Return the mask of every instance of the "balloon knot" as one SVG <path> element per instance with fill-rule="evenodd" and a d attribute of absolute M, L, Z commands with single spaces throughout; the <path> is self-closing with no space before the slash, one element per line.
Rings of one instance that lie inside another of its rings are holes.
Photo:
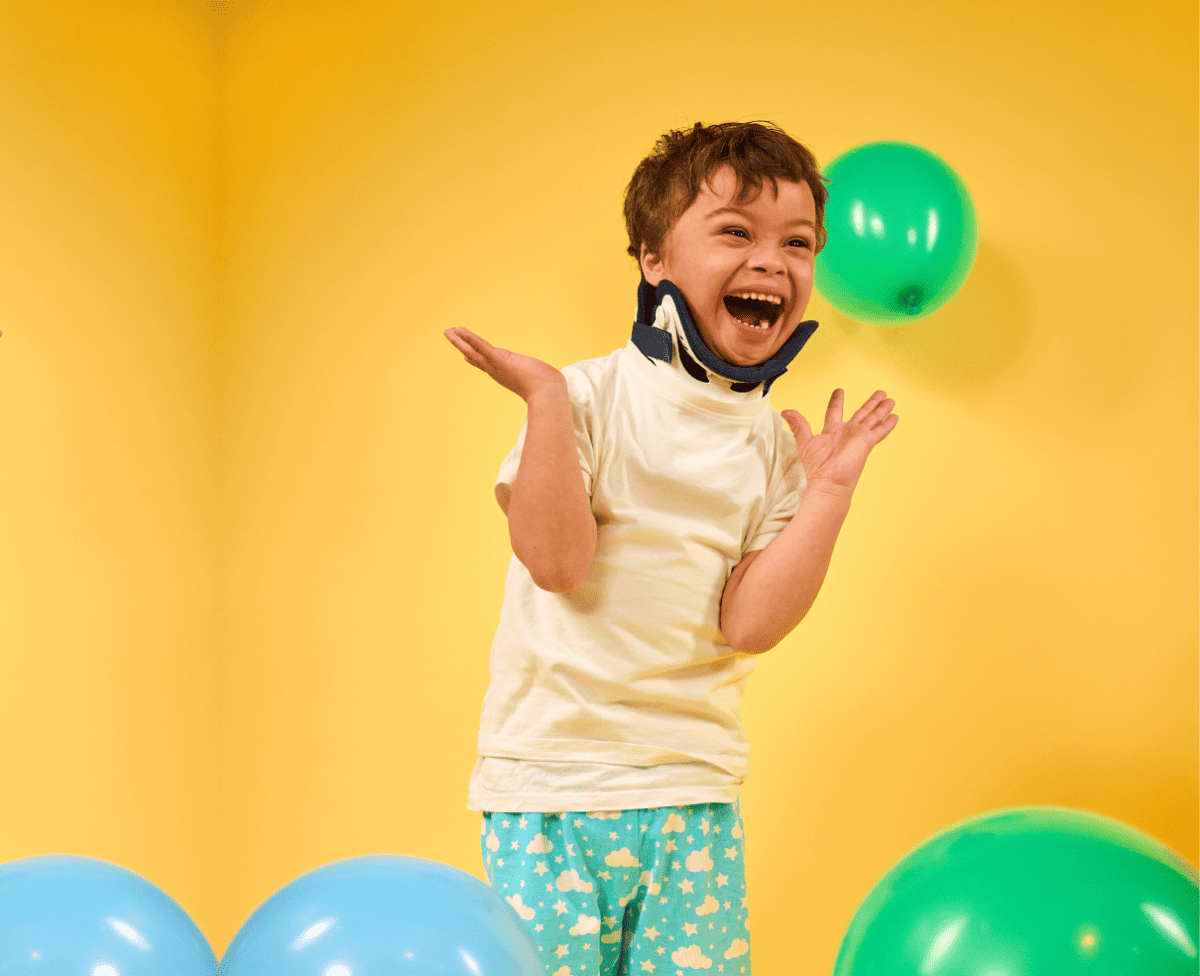
<path fill-rule="evenodd" d="M 921 312 L 924 299 L 924 294 L 921 288 L 913 286 L 900 293 L 899 300 L 902 310 L 909 315 L 916 315 Z"/>

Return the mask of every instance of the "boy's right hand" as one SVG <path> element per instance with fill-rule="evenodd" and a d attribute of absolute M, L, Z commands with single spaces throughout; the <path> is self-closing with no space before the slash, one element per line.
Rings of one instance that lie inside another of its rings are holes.
<path fill-rule="evenodd" d="M 463 327 L 454 327 L 443 332 L 448 340 L 463 353 L 467 362 L 485 372 L 498 383 L 528 402 L 531 396 L 540 390 L 560 388 L 565 392 L 566 388 L 565 377 L 558 369 L 537 359 L 493 346 L 483 339 Z"/>

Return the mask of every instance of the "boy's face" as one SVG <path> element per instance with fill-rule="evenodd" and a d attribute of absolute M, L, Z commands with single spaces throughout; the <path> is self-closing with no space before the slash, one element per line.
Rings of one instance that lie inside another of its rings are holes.
<path fill-rule="evenodd" d="M 810 185 L 779 180 L 777 196 L 766 179 L 756 200 L 740 203 L 734 200 L 738 182 L 732 168 L 725 165 L 713 171 L 693 202 L 670 229 L 659 256 L 642 249 L 642 272 L 653 287 L 666 278 L 675 284 L 686 298 L 694 323 L 710 349 L 728 363 L 745 366 L 761 363 L 778 351 L 802 320 L 813 286 L 816 233 L 815 204 Z"/>

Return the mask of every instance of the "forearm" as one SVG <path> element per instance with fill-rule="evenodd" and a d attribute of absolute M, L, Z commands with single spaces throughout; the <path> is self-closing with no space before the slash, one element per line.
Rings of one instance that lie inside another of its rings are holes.
<path fill-rule="evenodd" d="M 771 649 L 798 625 L 813 605 L 826 576 L 833 550 L 850 505 L 852 490 L 841 487 L 809 484 L 793 519 L 774 540 L 760 552 L 737 581 L 731 576 L 721 602 L 721 631 L 734 649 L 745 653 L 758 654 Z"/>
<path fill-rule="evenodd" d="M 527 401 L 528 413 L 524 445 L 507 512 L 512 550 L 540 588 L 553 592 L 569 592 L 581 586 L 590 571 L 595 554 L 597 530 L 580 467 L 570 403 L 565 384 L 556 384 L 532 394 Z"/>

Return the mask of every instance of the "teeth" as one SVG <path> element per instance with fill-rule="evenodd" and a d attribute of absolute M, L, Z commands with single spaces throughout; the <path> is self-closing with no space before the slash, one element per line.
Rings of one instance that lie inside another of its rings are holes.
<path fill-rule="evenodd" d="M 736 293 L 735 297 L 747 299 L 751 299 L 770 302 L 774 304 L 782 304 L 782 300 L 780 297 L 763 293 L 748 292 Z"/>

